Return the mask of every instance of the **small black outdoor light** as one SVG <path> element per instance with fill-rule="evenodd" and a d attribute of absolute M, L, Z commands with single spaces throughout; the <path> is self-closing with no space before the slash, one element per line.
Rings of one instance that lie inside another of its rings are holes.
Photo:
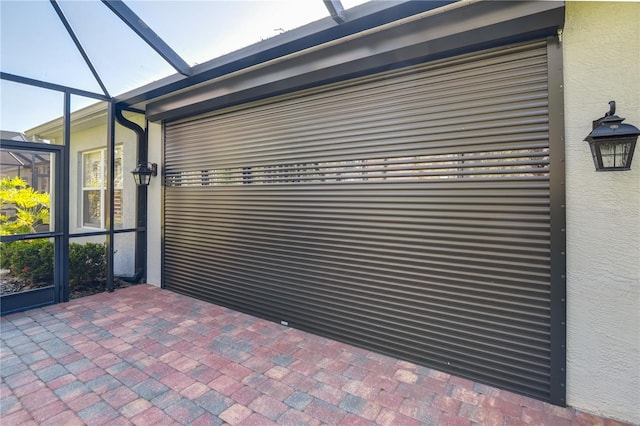
<path fill-rule="evenodd" d="M 596 171 L 617 171 L 630 170 L 633 155 L 637 139 L 640 134 L 640 130 L 635 126 L 628 124 L 621 124 L 624 119 L 615 115 L 616 105 L 615 101 L 609 101 L 610 109 L 602 118 L 593 121 L 593 131 L 584 139 L 589 143 L 595 165 Z"/>
<path fill-rule="evenodd" d="M 131 173 L 132 173 L 135 181 L 138 186 L 148 186 L 150 182 L 152 176 L 157 176 L 157 163 L 140 163 Z"/>

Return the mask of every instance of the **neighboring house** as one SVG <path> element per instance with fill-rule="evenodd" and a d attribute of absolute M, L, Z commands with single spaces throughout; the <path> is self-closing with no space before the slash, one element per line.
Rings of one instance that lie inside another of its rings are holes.
<path fill-rule="evenodd" d="M 0 179 L 11 177 L 19 177 L 36 190 L 43 193 L 50 193 L 51 160 L 49 155 L 26 151 L 14 150 L 0 149 Z M 31 140 L 24 134 L 19 132 L 0 130 L 0 139 L 5 140 L 28 142 Z M 3 205 L 0 211 L 0 214 L 8 217 L 12 217 L 17 213 L 14 205 Z M 41 225 L 39 230 L 48 230 L 48 225 Z"/>
<path fill-rule="evenodd" d="M 18 151 L 0 150 L 0 178 L 17 176 L 25 180 L 29 185 L 42 192 L 49 192 L 50 164 L 49 156 L 32 153 L 27 153 Z M 28 142 L 31 140 L 23 133 L 10 131 L 0 130 L 0 139 L 18 141 Z"/>
<path fill-rule="evenodd" d="M 459 2 L 226 75 L 212 64 L 209 79 L 191 87 L 169 82 L 158 99 L 131 94 L 132 105 L 145 110 L 149 121 L 149 160 L 160 164 L 164 181 L 153 179 L 149 191 L 147 282 L 327 336 L 340 339 L 545 400 L 640 424 L 640 153 L 629 172 L 595 173 L 586 138 L 593 121 L 608 111 L 608 101 L 617 100 L 618 114 L 637 127 L 640 123 L 640 3 L 544 2 Z M 101 228 L 100 183 L 106 123 L 104 105 L 74 113 L 71 142 L 71 222 L 74 229 Z M 132 201 L 128 172 L 135 167 L 133 133 L 116 126 L 116 196 L 122 204 L 116 215 L 126 227 L 128 206 Z M 54 141 L 61 136 L 59 120 L 28 132 Z M 116 255 L 130 256 L 124 243 Z"/>

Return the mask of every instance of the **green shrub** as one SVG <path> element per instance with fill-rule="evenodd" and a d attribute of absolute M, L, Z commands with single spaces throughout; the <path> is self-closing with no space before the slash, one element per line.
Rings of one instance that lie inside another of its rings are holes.
<path fill-rule="evenodd" d="M 106 278 L 106 248 L 104 244 L 94 243 L 78 244 L 72 242 L 69 246 L 69 251 L 70 261 L 69 265 L 70 271 L 70 280 L 72 284 L 87 281 L 97 280 Z"/>
<path fill-rule="evenodd" d="M 7 264 L 12 273 L 16 278 L 24 280 L 31 284 L 43 282 L 48 282 L 53 281 L 53 260 L 54 246 L 51 241 L 44 239 L 38 239 L 29 241 L 17 241 L 10 243 L 2 249 L 2 265 Z"/>
<path fill-rule="evenodd" d="M 6 242 L 4 243 L 0 243 L 0 269 L 11 270 L 11 264 L 10 259 L 13 252 L 13 248 L 15 244 L 14 242 Z"/>
<path fill-rule="evenodd" d="M 53 281 L 54 261 L 54 243 L 46 239 L 34 239 L 36 240 L 17 241 L 0 244 L 0 268 L 9 269 L 14 277 L 24 280 L 30 284 Z M 79 244 L 72 242 L 69 246 L 69 269 L 71 287 L 82 282 L 106 279 L 106 249 L 104 244 L 94 243 Z"/>

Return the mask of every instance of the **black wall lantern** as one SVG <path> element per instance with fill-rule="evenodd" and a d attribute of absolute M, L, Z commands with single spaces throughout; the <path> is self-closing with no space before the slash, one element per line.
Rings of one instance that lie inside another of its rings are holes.
<path fill-rule="evenodd" d="M 584 139 L 589 143 L 595 166 L 596 171 L 617 171 L 630 170 L 633 155 L 637 139 L 640 134 L 640 130 L 634 126 L 629 124 L 621 124 L 624 119 L 615 115 L 616 105 L 615 101 L 609 101 L 610 109 L 603 118 L 593 121 L 593 131 Z"/>
<path fill-rule="evenodd" d="M 132 173 L 135 181 L 138 186 L 148 186 L 150 182 L 152 176 L 157 176 L 157 163 L 140 163 L 131 173 Z"/>

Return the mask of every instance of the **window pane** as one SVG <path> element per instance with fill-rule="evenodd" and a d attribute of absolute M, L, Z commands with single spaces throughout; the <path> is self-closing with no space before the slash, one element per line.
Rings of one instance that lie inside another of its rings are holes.
<path fill-rule="evenodd" d="M 86 226 L 100 228 L 101 226 L 101 210 L 102 212 L 101 190 L 83 190 L 83 226 Z"/>
<path fill-rule="evenodd" d="M 101 164 L 102 160 L 102 153 L 98 151 L 83 154 L 83 186 L 86 188 L 101 188 L 102 186 Z"/>
<path fill-rule="evenodd" d="M 114 190 L 114 224 L 116 228 L 122 228 L 123 222 L 123 209 L 122 190 Z"/>
<path fill-rule="evenodd" d="M 123 149 L 122 145 L 120 145 L 115 147 L 114 151 L 114 188 L 122 188 L 123 184 Z"/>

